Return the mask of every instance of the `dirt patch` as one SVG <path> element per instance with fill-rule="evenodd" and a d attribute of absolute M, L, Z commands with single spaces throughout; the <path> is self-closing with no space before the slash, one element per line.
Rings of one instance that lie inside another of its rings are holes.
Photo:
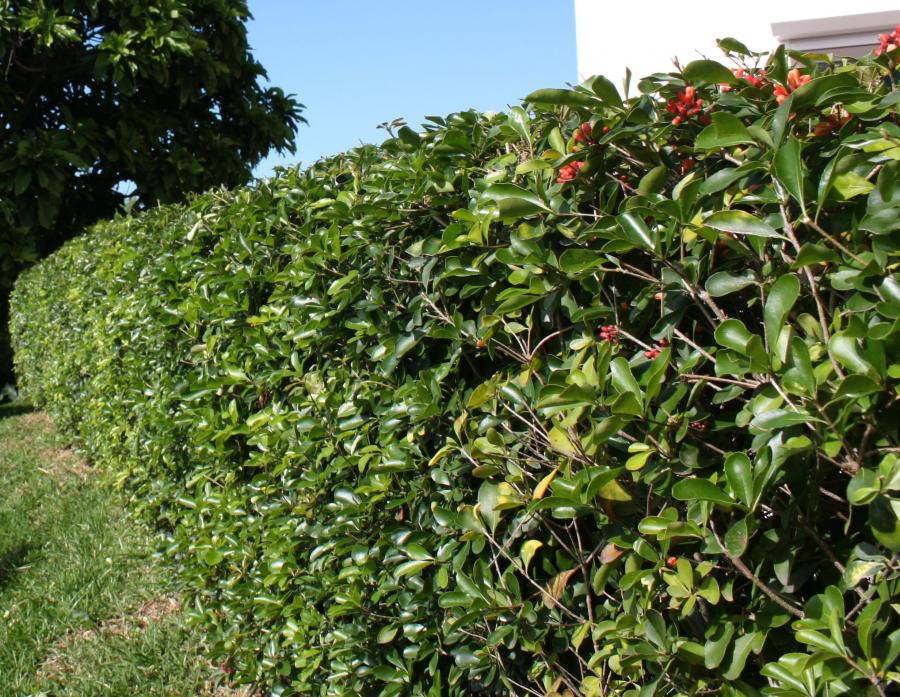
<path fill-rule="evenodd" d="M 40 463 L 38 470 L 51 477 L 75 476 L 82 480 L 86 480 L 94 470 L 85 459 L 78 455 L 72 448 L 64 447 L 47 446 L 45 442 L 54 440 L 49 437 L 54 431 L 54 425 L 51 419 L 45 412 L 35 411 L 19 416 L 19 422 L 22 426 L 21 439 L 36 441 L 35 446 L 40 448 L 37 458 Z"/>
<path fill-rule="evenodd" d="M 73 667 L 69 664 L 68 649 L 75 644 L 92 640 L 105 635 L 125 637 L 135 632 L 144 630 L 152 624 L 176 614 L 181 611 L 181 603 L 177 597 L 163 597 L 147 601 L 125 616 L 113 618 L 102 622 L 94 629 L 69 630 L 53 647 L 39 670 L 40 675 L 50 680 L 54 680 L 63 674 L 73 672 Z"/>
<path fill-rule="evenodd" d="M 38 411 L 34 411 L 21 415 L 19 418 L 20 423 L 24 424 L 26 427 L 46 431 L 53 428 L 53 424 L 51 418 L 44 412 Z"/>
<path fill-rule="evenodd" d="M 40 461 L 44 464 L 38 467 L 39 471 L 52 477 L 75 476 L 82 480 L 86 480 L 94 471 L 87 461 L 80 457 L 70 448 L 49 448 L 42 451 L 39 455 Z"/>

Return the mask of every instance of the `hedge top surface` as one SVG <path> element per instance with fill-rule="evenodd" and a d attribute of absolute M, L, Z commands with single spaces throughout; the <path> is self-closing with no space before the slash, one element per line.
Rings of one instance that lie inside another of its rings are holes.
<path fill-rule="evenodd" d="M 143 509 L 164 525 L 169 545 L 196 591 L 196 613 L 239 678 L 268 686 L 276 694 L 792 695 L 886 693 L 896 676 L 900 639 L 896 610 L 899 496 L 900 187 L 894 51 L 843 64 L 816 55 L 756 54 L 728 39 L 722 43 L 736 69 L 706 60 L 646 78 L 624 98 L 604 77 L 570 90 L 540 90 L 506 114 L 457 113 L 395 137 L 237 192 L 212 192 L 187 205 L 100 225 L 24 275 L 16 288 L 13 327 L 23 388 L 70 427 L 93 457 L 113 467 Z"/>

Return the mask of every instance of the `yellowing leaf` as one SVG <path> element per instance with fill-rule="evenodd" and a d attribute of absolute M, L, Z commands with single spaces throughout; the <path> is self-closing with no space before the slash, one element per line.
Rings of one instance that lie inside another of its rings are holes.
<path fill-rule="evenodd" d="M 601 487 L 597 494 L 600 499 L 608 501 L 613 501 L 628 502 L 632 500 L 632 496 L 616 481 L 612 480 Z"/>
<path fill-rule="evenodd" d="M 538 540 L 527 540 L 522 544 L 519 555 L 524 565 L 526 571 L 534 555 L 539 548 L 542 547 L 544 543 Z"/>
<path fill-rule="evenodd" d="M 639 452 L 629 457 L 625 464 L 626 469 L 630 471 L 634 471 L 642 469 L 653 454 L 653 451 L 647 451 Z"/>
<path fill-rule="evenodd" d="M 576 455 L 578 451 L 567 433 L 559 428 L 554 427 L 549 430 L 548 436 L 550 443 L 554 450 L 568 456 Z"/>
<path fill-rule="evenodd" d="M 569 570 L 559 573 L 551 580 L 546 589 L 542 592 L 542 596 L 544 604 L 547 608 L 553 608 L 564 592 L 570 578 L 578 570 L 578 566 Z"/>
<path fill-rule="evenodd" d="M 428 467 L 432 467 L 442 460 L 446 455 L 456 449 L 456 446 L 448 444 L 439 449 L 429 461 L 428 463 Z"/>
<path fill-rule="evenodd" d="M 551 472 L 542 479 L 535 488 L 533 493 L 532 500 L 537 500 L 543 497 L 554 479 L 558 471 L 558 468 L 554 468 Z"/>

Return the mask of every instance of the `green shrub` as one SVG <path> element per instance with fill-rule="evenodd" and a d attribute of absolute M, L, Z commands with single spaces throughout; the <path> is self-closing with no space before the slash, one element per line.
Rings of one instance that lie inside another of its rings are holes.
<path fill-rule="evenodd" d="M 195 611 L 238 678 L 286 694 L 468 695 L 885 694 L 896 679 L 900 407 L 900 283 L 897 275 L 900 140 L 890 54 L 837 65 L 820 56 L 791 55 L 800 69 L 789 76 L 783 49 L 762 61 L 730 39 L 723 44 L 745 75 L 706 60 L 644 79 L 626 100 L 603 77 L 571 90 L 541 90 L 503 116 L 461 112 L 390 139 L 235 192 L 214 191 L 186 205 L 102 224 L 24 274 L 15 290 L 12 322 L 22 389 L 53 413 L 95 459 L 114 470 L 144 512 L 158 520 L 195 594 Z"/>

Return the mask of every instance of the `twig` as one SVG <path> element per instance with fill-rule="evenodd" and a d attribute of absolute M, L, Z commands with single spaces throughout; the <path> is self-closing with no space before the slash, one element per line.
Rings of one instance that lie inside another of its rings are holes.
<path fill-rule="evenodd" d="M 677 327 L 673 329 L 673 333 L 683 341 L 699 352 L 708 360 L 715 363 L 715 357 L 709 353 L 702 347 L 682 332 Z"/>
<path fill-rule="evenodd" d="M 766 584 L 748 568 L 740 558 L 735 556 L 727 549 L 715 530 L 714 524 L 710 520 L 710 529 L 714 537 L 725 555 L 738 571 L 749 580 L 767 596 L 774 602 L 790 613 L 801 619 L 805 618 L 803 611 L 790 604 L 787 600 Z"/>
<path fill-rule="evenodd" d="M 806 216 L 803 223 L 812 228 L 832 244 L 859 264 L 865 268 L 866 263 L 859 257 L 852 252 L 845 246 L 820 226 L 814 220 L 808 216 Z"/>
<path fill-rule="evenodd" d="M 808 266 L 803 266 L 803 272 L 815 301 L 817 308 L 818 319 L 822 330 L 824 343 L 828 344 L 831 337 L 827 321 L 827 313 L 814 277 Z M 784 226 L 785 232 L 798 254 L 801 247 L 791 224 L 785 203 L 779 203 Z M 844 374 L 840 366 L 829 351 L 829 357 L 838 377 L 844 378 Z"/>
<path fill-rule="evenodd" d="M 719 377 L 689 373 L 680 376 L 691 381 L 697 381 L 723 383 L 737 385 L 751 389 L 755 389 L 759 387 L 761 383 L 756 381 L 748 381 L 729 378 Z"/>

